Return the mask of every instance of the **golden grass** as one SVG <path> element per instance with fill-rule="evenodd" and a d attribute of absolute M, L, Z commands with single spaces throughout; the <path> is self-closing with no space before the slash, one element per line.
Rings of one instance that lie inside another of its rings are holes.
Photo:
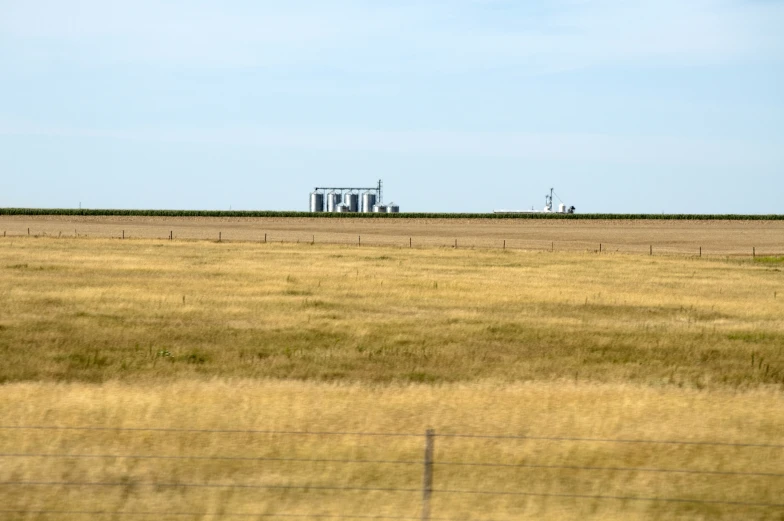
<path fill-rule="evenodd" d="M 0 416 L 6 425 L 73 425 L 207 429 L 252 429 L 423 433 L 430 426 L 439 434 L 458 433 L 769 443 L 780 443 L 784 424 L 784 403 L 774 390 L 735 392 L 645 388 L 627 385 L 555 383 L 379 386 L 237 380 L 202 382 L 186 381 L 158 384 L 77 384 L 23 383 L 6 385 L 0 395 Z M 239 433 L 0 430 L 1 453 L 240 457 L 409 461 L 413 464 L 280 461 L 95 458 L 2 458 L 0 481 L 65 481 L 122 483 L 114 487 L 0 486 L 0 502 L 5 510 L 26 510 L 206 512 L 190 519 L 222 519 L 228 513 L 419 516 L 424 436 L 407 438 L 280 435 Z M 585 498 L 439 493 L 442 489 L 672 498 L 781 504 L 782 477 L 684 474 L 632 471 L 456 466 L 442 463 L 467 462 L 542 465 L 624 467 L 782 473 L 781 448 L 637 444 L 563 441 L 437 438 L 436 442 L 433 517 L 457 519 L 780 519 L 782 508 Z M 174 488 L 143 486 L 150 482 L 264 485 L 311 485 L 312 489 Z M 411 489 L 415 492 L 321 491 L 318 486 Z M 90 519 L 89 514 L 57 515 L 57 519 Z M 45 519 L 31 513 L 3 519 Z M 176 516 L 148 516 L 157 519 L 172 519 Z"/>
<path fill-rule="evenodd" d="M 454 433 L 705 441 L 779 444 L 784 427 L 784 323 L 784 282 L 778 257 L 754 261 L 575 253 L 561 254 L 481 250 L 373 248 L 317 245 L 90 239 L 0 239 L 0 425 L 359 431 L 421 433 L 432 426 L 439 434 Z M 419 489 L 421 464 L 172 459 L 14 457 L 7 454 L 129 455 L 325 459 L 421 460 L 424 437 L 282 436 L 244 433 L 140 432 L 0 429 L 0 482 L 120 482 L 123 486 L 0 485 L 0 519 L 93 519 L 94 514 L 35 514 L 37 510 L 206 512 L 192 517 L 149 515 L 155 519 L 228 519 L 226 513 L 419 516 L 419 492 L 154 487 L 145 483 L 288 485 Z M 784 478 L 777 476 L 439 465 L 435 472 L 435 490 L 449 489 L 781 503 Z M 784 473 L 781 447 L 632 444 L 566 441 L 436 438 L 436 461 Z M 432 516 L 456 519 L 781 519 L 782 507 L 532 496 L 435 493 Z"/>
<path fill-rule="evenodd" d="M 161 379 L 187 377 L 260 377 L 377 382 L 413 382 L 557 380 L 636 382 L 655 386 L 736 387 L 784 384 L 784 281 L 778 264 L 637 256 L 340 247 L 300 245 L 96 240 L 15 239 L 0 242 L 0 381 L 39 380 L 93 381 Z"/>

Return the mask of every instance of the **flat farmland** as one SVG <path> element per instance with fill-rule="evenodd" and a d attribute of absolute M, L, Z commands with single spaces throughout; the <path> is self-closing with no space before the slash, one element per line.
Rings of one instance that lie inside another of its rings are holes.
<path fill-rule="evenodd" d="M 698 255 L 701 247 L 703 255 L 750 256 L 754 248 L 759 255 L 784 254 L 784 221 L 587 220 L 493 219 L 382 219 L 194 217 L 0 216 L 0 230 L 11 236 L 76 236 L 103 238 L 168 238 L 171 231 L 175 239 L 194 240 L 263 241 L 265 236 L 269 242 L 310 242 L 334 244 L 356 244 L 407 247 L 453 247 L 478 248 L 503 248 L 546 251 L 551 250 L 577 252 L 599 250 L 626 253 L 649 253 L 652 247 L 654 254 Z"/>
<path fill-rule="evenodd" d="M 0 240 L 0 515 L 9 520 L 124 518 L 193 520 L 364 517 L 420 519 L 424 432 L 436 429 L 432 516 L 465 521 L 529 519 L 749 519 L 782 520 L 784 476 L 784 257 L 596 254 L 592 251 L 526 251 L 522 249 L 376 246 L 299 242 L 164 240 L 159 236 L 121 240 L 85 233 L 76 238 L 50 233 L 26 234 L 26 226 Z M 225 221 L 248 233 L 270 227 L 266 224 Z M 357 226 L 355 221 L 301 221 L 303 225 Z M 768 223 L 753 223 L 756 237 L 774 235 Z M 369 221 L 367 226 L 405 225 L 404 221 Z M 408 223 L 425 235 L 428 223 Z"/>

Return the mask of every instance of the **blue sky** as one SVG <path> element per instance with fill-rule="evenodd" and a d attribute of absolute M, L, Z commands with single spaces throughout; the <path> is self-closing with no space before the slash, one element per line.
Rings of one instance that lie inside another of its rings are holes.
<path fill-rule="evenodd" d="M 200 1 L 0 0 L 0 206 L 117 208 L 306 209 L 308 192 L 316 185 L 371 185 L 383 177 L 386 201 L 400 203 L 402 211 L 491 211 L 495 209 L 541 207 L 550 187 L 581 212 L 784 213 L 784 2 L 777 0 L 672 0 L 633 2 L 622 0 L 558 0 L 547 2 L 492 0 L 376 0 Z"/>

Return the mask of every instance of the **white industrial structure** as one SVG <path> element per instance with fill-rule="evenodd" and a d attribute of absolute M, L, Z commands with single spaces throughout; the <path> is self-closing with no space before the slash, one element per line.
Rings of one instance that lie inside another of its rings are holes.
<path fill-rule="evenodd" d="M 548 213 L 571 214 L 575 213 L 576 208 L 573 206 L 568 206 L 554 193 L 554 188 L 550 188 L 550 193 L 545 196 L 545 206 L 543 210 L 537 210 L 532 207 L 530 210 L 494 210 L 493 213 L 500 214 L 507 213 L 511 214 L 530 213 Z M 553 201 L 554 196 L 558 198 L 560 202 L 557 211 L 554 210 Z"/>
<path fill-rule="evenodd" d="M 309 208 L 310 212 L 347 213 L 400 213 L 400 207 L 392 203 L 388 205 L 383 204 L 382 191 L 382 180 L 379 180 L 376 187 L 315 187 L 310 196 Z"/>

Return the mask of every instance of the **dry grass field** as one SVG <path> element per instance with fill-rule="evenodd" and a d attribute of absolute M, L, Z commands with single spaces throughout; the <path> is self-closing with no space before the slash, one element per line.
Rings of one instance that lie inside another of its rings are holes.
<path fill-rule="evenodd" d="M 355 245 L 361 236 L 362 244 L 406 247 L 453 247 L 457 238 L 459 248 L 502 248 L 505 240 L 507 249 L 546 250 L 581 252 L 598 250 L 600 243 L 604 251 L 647 254 L 652 246 L 655 254 L 697 255 L 701 247 L 704 255 L 750 256 L 754 247 L 761 254 L 784 254 L 784 221 L 744 221 L 568 220 L 462 219 L 371 219 L 154 217 L 40 216 L 0 216 L 0 231 L 12 236 L 36 235 L 117 238 L 124 234 L 128 238 L 168 238 L 171 231 L 175 239 L 217 240 L 220 234 L 224 241 L 264 241 L 265 233 L 269 242 L 308 242 Z"/>
<path fill-rule="evenodd" d="M 419 516 L 424 430 L 433 427 L 438 434 L 511 435 L 536 437 L 687 441 L 693 444 L 617 443 L 602 441 L 437 437 L 433 517 L 448 519 L 784 519 L 784 449 L 780 438 L 784 428 L 784 262 L 778 257 L 752 259 L 440 248 L 361 247 L 318 244 L 13 237 L 0 238 L 0 519 L 63 519 L 124 518 L 184 519 L 276 518 L 325 519 L 317 516 Z M 403 437 L 216 432 L 16 429 L 12 426 L 374 432 L 416 434 Z M 656 501 L 627 498 L 687 499 L 700 501 Z M 781 239 L 754 228 L 772 244 Z"/>
<path fill-rule="evenodd" d="M 784 412 L 780 391 L 760 388 L 741 393 L 725 390 L 704 391 L 619 384 L 552 382 L 385 386 L 221 379 L 206 381 L 87 384 L 26 383 L 6 384 L 0 397 L 0 414 L 4 424 L 65 425 L 295 431 L 341 431 L 421 433 L 430 426 L 439 434 L 459 433 L 639 439 L 666 439 L 781 444 Z M 1 458 L 0 481 L 48 483 L 37 485 L 0 485 L 0 517 L 10 520 L 49 519 L 203 519 L 325 519 L 318 516 L 383 516 L 419 519 L 424 436 L 392 437 L 274 434 L 239 432 L 0 430 L 0 452 L 38 456 Z M 562 520 L 781 519 L 784 507 L 736 505 L 727 502 L 782 504 L 782 447 L 686 445 L 436 437 L 432 508 L 433 519 L 478 520 Z M 209 515 L 109 515 L 85 514 L 95 512 L 203 512 Z M 606 496 L 693 499 L 723 503 L 665 502 L 610 498 Z M 712 474 L 659 472 L 653 470 L 682 469 L 720 472 Z M 213 487 L 149 486 L 153 483 L 209 484 Z M 141 459 L 149 455 L 224 459 Z M 456 493 L 468 490 L 512 493 L 495 495 Z M 462 465 L 458 463 L 525 465 L 520 467 Z M 334 490 L 319 487 L 391 489 L 399 490 Z M 59 511 L 56 515 L 35 514 L 42 510 Z M 305 485 L 309 488 L 262 488 Z M 572 495 L 605 496 L 593 499 Z M 66 454 L 71 458 L 45 457 Z"/>

